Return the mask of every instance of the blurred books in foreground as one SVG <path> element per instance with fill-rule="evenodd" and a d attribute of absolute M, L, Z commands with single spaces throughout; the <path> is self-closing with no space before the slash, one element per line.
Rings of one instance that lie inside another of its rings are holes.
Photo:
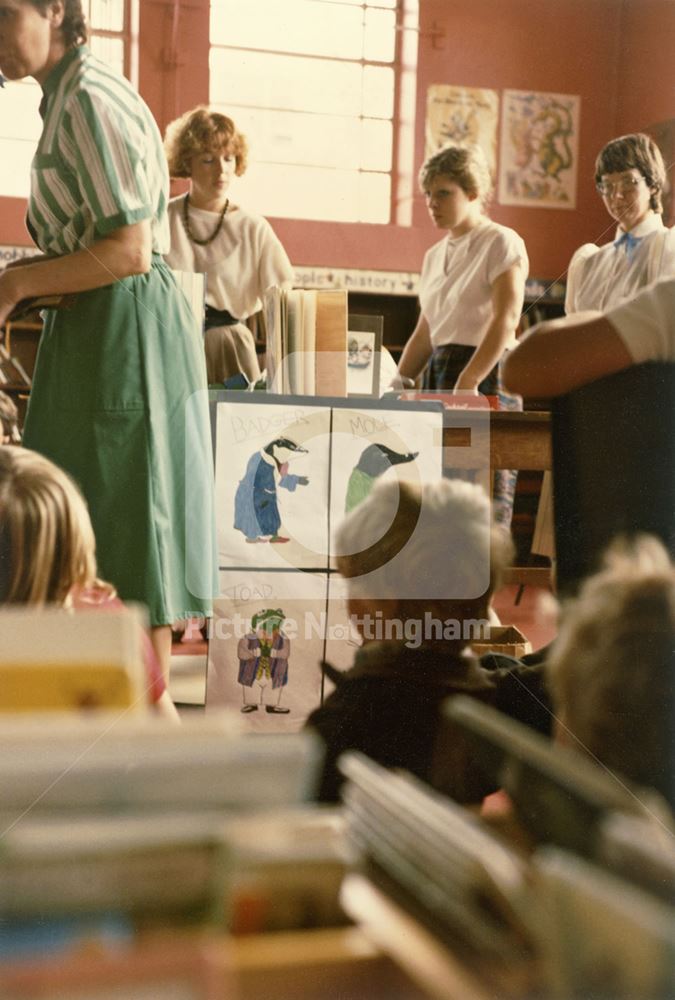
<path fill-rule="evenodd" d="M 252 815 L 245 839 L 261 838 L 265 830 L 268 856 L 281 839 L 270 809 L 295 807 L 313 794 L 319 763 L 318 744 L 309 733 L 254 737 L 241 735 L 240 717 L 226 712 L 186 719 L 180 727 L 159 718 L 112 713 L 85 717 L 71 713 L 7 717 L 0 729 L 0 828 L 3 834 L 0 856 L 0 996 L 5 997 L 78 998 L 81 983 L 90 983 L 90 991 L 82 990 L 83 1000 L 110 998 L 113 985 L 123 997 L 170 996 L 198 998 L 232 997 L 231 993 L 208 992 L 209 963 L 200 958 L 199 942 L 205 933 L 230 930 L 243 846 L 228 825 Z M 177 950 L 147 950 L 148 937 L 169 931 L 177 935 Z M 171 985 L 181 979 L 180 953 L 184 956 L 186 985 L 169 993 L 158 986 L 164 974 Z M 100 979 L 91 960 L 92 944 L 101 955 Z M 288 847 L 295 836 L 287 818 L 285 840 Z M 286 861 L 293 866 L 301 855 L 291 852 Z M 259 824 L 253 816 L 263 812 L 269 815 Z M 325 838 L 327 827 L 315 836 Z"/>
<path fill-rule="evenodd" d="M 139 608 L 127 607 L 104 611 L 93 610 L 75 614 L 59 609 L 37 609 L 7 605 L 0 612 L 0 627 L 3 639 L 0 649 L 0 713 L 77 710 L 90 712 L 117 709 L 135 713 L 147 709 L 148 699 L 142 648 L 144 617 Z"/>
<path fill-rule="evenodd" d="M 672 996 L 675 965 L 675 824 L 666 804 L 650 791 L 634 787 L 581 753 L 554 744 L 475 699 L 457 695 L 443 706 L 448 723 L 471 739 L 475 764 L 494 776 L 509 795 L 519 824 L 490 824 L 439 795 L 408 774 L 388 771 L 359 754 L 344 754 L 340 765 L 347 779 L 344 794 L 347 834 L 356 858 L 341 894 L 349 914 L 386 948 L 412 917 L 433 941 L 442 966 L 449 970 L 456 956 L 483 986 L 474 996 L 539 996 L 557 1000 L 592 996 L 610 1000 L 663 1000 Z M 416 942 L 399 933 L 397 959 L 410 966 Z M 516 993 L 504 986 L 517 980 Z M 439 989 L 434 996 L 456 995 Z"/>

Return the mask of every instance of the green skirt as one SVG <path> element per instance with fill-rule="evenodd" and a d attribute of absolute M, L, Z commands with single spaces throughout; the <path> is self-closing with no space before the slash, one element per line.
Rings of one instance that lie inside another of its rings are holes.
<path fill-rule="evenodd" d="M 203 346 L 194 317 L 168 266 L 155 254 L 149 274 L 130 277 L 107 287 L 79 294 L 71 308 L 46 313 L 24 431 L 24 445 L 41 452 L 71 474 L 80 487 L 88 503 L 96 537 L 99 575 L 115 585 L 122 600 L 141 602 L 147 607 L 151 625 L 163 625 L 188 616 L 209 615 L 217 583 L 212 455 Z"/>

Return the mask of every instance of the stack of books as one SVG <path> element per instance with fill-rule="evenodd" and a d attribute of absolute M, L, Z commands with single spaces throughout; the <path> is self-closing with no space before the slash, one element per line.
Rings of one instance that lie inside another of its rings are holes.
<path fill-rule="evenodd" d="M 205 959 L 201 943 L 230 926 L 236 861 L 227 819 L 263 810 L 294 805 L 309 798 L 316 780 L 319 747 L 310 733 L 258 737 L 242 736 L 239 715 L 224 713 L 185 719 L 180 727 L 161 718 L 112 713 L 83 717 L 69 713 L 7 718 L 0 730 L 0 828 L 3 834 L 0 856 L 0 995 L 21 1000 L 25 997 L 68 998 L 110 996 L 115 985 L 123 996 L 188 996 L 200 999 L 232 995 L 221 987 L 212 993 L 205 987 L 213 970 Z M 102 957 L 99 971 L 91 967 L 92 943 Z"/>
<path fill-rule="evenodd" d="M 441 797 L 411 775 L 388 771 L 361 754 L 348 753 L 340 766 L 348 780 L 344 795 L 348 839 L 359 860 L 360 868 L 367 877 L 445 943 L 460 940 L 478 955 L 496 962 L 517 961 L 529 946 L 521 904 L 526 883 L 527 865 L 523 858 L 488 832 L 481 822 L 451 800 Z"/>
<path fill-rule="evenodd" d="M 140 609 L 132 606 L 108 610 L 93 610 L 75 615 L 56 609 L 36 609 L 7 605 L 0 612 L 0 627 L 3 637 L 0 653 L 0 713 L 72 711 L 90 712 L 117 709 L 127 712 L 140 712 L 147 710 L 149 703 L 143 658 L 143 634 L 144 616 Z"/>

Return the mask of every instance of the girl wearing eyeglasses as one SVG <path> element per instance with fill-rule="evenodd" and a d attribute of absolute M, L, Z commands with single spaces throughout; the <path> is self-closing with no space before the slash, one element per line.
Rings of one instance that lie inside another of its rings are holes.
<path fill-rule="evenodd" d="M 573 256 L 568 269 L 565 309 L 567 315 L 589 310 L 604 311 L 633 298 L 647 285 L 661 278 L 675 276 L 675 229 L 667 229 L 662 218 L 662 193 L 667 188 L 666 171 L 662 155 L 656 143 L 646 134 L 634 133 L 611 140 L 599 153 L 595 167 L 596 187 L 610 215 L 617 225 L 613 240 L 601 246 L 591 243 L 581 246 Z M 551 500 L 542 499 L 538 509 L 534 534 L 539 538 L 538 554 L 554 557 L 552 511 Z M 550 473 L 546 472 L 541 498 L 549 497 Z"/>
<path fill-rule="evenodd" d="M 663 157 L 656 143 L 646 134 L 637 133 L 620 137 L 609 142 L 600 152 L 596 161 L 595 180 L 597 189 L 610 215 L 617 223 L 614 240 L 601 246 L 587 243 L 575 252 L 568 269 L 565 309 L 568 314 L 588 310 L 605 310 L 633 297 L 646 285 L 659 278 L 675 275 L 675 230 L 665 228 L 662 217 L 662 193 L 667 185 Z"/>

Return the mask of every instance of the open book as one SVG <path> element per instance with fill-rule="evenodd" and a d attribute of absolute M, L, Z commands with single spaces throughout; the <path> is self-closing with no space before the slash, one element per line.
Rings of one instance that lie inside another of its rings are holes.
<path fill-rule="evenodd" d="M 264 307 L 267 341 L 266 347 L 267 355 L 268 391 L 281 394 L 332 396 L 347 396 L 347 290 L 284 290 L 274 285 L 266 293 Z"/>

